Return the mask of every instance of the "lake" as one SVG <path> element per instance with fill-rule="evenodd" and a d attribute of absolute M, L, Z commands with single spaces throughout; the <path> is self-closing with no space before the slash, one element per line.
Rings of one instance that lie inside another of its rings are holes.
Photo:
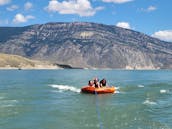
<path fill-rule="evenodd" d="M 96 70 L 66 69 L 64 70 L 0 70 L 0 129 L 172 129 L 172 70 L 131 70 Z M 109 85 L 115 85 L 117 89 L 116 93 L 112 94 L 94 95 L 80 93 L 80 88 L 88 84 L 88 81 L 94 77 L 98 77 L 99 79 L 106 78 Z"/>

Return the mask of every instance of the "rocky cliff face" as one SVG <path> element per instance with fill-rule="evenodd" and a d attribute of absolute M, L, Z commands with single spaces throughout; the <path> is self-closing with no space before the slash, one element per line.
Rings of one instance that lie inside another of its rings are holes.
<path fill-rule="evenodd" d="M 92 23 L 85 23 L 75 22 L 73 23 L 50 23 L 39 25 L 35 25 L 24 27 L 20 27 L 16 28 L 12 27 L 0 27 L 0 52 L 11 54 L 15 54 L 27 57 L 34 59 L 45 60 L 51 61 L 60 64 L 68 64 L 74 67 L 100 68 L 139 69 L 169 68 L 172 68 L 172 43 L 164 42 L 141 33 L 131 30 L 121 28 L 114 26 Z"/>

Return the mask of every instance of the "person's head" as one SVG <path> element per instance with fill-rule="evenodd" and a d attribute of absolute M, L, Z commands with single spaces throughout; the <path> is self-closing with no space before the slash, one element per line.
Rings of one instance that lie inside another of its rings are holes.
<path fill-rule="evenodd" d="M 104 77 L 102 80 L 103 83 L 106 83 L 106 79 Z"/>
<path fill-rule="evenodd" d="M 93 86 L 94 82 L 91 80 L 89 80 L 88 84 L 89 86 Z"/>
<path fill-rule="evenodd" d="M 99 80 L 96 76 L 94 79 L 94 82 L 98 82 Z"/>

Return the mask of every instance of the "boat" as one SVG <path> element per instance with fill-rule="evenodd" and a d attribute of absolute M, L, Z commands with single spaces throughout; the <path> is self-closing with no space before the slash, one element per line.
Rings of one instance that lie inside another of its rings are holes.
<path fill-rule="evenodd" d="M 94 88 L 96 87 L 90 86 L 85 86 L 81 88 L 81 91 L 84 93 L 99 94 L 103 94 L 110 93 L 114 93 L 115 91 L 115 87 L 114 86 L 108 87 Z"/>

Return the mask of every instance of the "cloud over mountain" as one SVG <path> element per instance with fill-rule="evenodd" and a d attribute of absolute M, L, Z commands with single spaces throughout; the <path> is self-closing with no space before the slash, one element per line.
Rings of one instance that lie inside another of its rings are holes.
<path fill-rule="evenodd" d="M 24 16 L 23 14 L 19 13 L 17 14 L 16 14 L 13 20 L 13 23 L 17 24 L 20 23 L 24 23 L 31 19 L 34 19 L 35 17 L 31 15 Z"/>
<path fill-rule="evenodd" d="M 172 42 L 172 30 L 160 30 L 162 31 L 155 32 L 152 36 L 159 39 Z"/>
<path fill-rule="evenodd" d="M 50 12 L 57 12 L 61 14 L 76 14 L 80 16 L 91 16 L 95 15 L 96 12 L 103 9 L 103 7 L 99 7 L 93 8 L 89 0 L 72 0 L 59 2 L 58 0 L 51 0 L 48 5 L 45 9 Z"/>
<path fill-rule="evenodd" d="M 128 29 L 131 29 L 131 27 L 129 23 L 127 22 L 118 22 L 116 25 L 116 26 Z"/>

